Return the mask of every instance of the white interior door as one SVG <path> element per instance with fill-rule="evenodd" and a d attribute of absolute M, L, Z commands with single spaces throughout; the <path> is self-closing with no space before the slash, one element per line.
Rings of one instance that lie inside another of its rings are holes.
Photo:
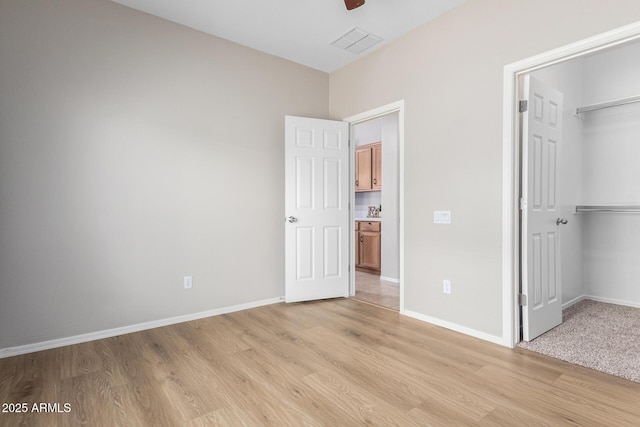
<path fill-rule="evenodd" d="M 523 340 L 529 341 L 558 325 L 562 322 L 562 311 L 560 269 L 560 238 L 556 197 L 557 181 L 557 159 L 562 137 L 562 93 L 527 75 L 524 81 L 524 95 L 529 107 L 523 114 L 522 121 L 523 156 L 522 165 L 522 290 L 527 302 L 522 311 L 523 321 Z"/>
<path fill-rule="evenodd" d="M 349 296 L 349 247 L 350 241 L 349 182 L 349 124 L 344 122 L 289 116 L 285 116 L 285 301 L 290 302 Z"/>

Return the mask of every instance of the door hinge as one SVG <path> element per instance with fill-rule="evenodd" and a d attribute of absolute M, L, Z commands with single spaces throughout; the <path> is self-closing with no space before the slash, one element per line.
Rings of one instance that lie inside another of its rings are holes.
<path fill-rule="evenodd" d="M 527 306 L 527 299 L 526 295 L 522 294 L 519 294 L 518 297 L 519 306 Z"/>
<path fill-rule="evenodd" d="M 528 101 L 526 100 L 520 100 L 519 103 L 518 110 L 520 113 L 525 112 L 528 110 Z"/>
<path fill-rule="evenodd" d="M 527 206 L 527 202 L 524 198 L 520 198 L 520 210 L 526 210 Z"/>

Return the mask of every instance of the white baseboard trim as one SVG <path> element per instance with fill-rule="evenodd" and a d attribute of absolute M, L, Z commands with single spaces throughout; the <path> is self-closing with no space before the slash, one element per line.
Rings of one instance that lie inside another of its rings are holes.
<path fill-rule="evenodd" d="M 597 296 L 589 295 L 582 295 L 562 304 L 562 308 L 563 310 L 585 299 L 590 300 L 613 304 L 632 307 L 640 308 L 640 302 L 607 298 Z"/>
<path fill-rule="evenodd" d="M 283 302 L 285 297 L 279 297 L 270 299 L 252 302 L 200 312 L 131 325 L 122 327 L 57 339 L 36 343 L 0 349 L 0 358 L 5 358 L 69 345 L 82 343 L 126 334 L 155 328 L 200 319 L 229 313 L 258 307 Z"/>
<path fill-rule="evenodd" d="M 506 340 L 502 337 L 492 335 L 453 323 L 449 322 L 419 313 L 408 310 L 405 310 L 404 314 L 410 317 L 454 331 L 500 345 L 511 348 L 511 343 Z"/>
<path fill-rule="evenodd" d="M 562 310 L 563 310 L 585 299 L 588 299 L 588 297 L 584 295 L 579 296 L 569 301 L 562 304 Z"/>
<path fill-rule="evenodd" d="M 384 276 L 380 276 L 380 280 L 382 280 L 394 283 L 399 283 L 399 279 L 397 278 L 393 278 Z"/>
<path fill-rule="evenodd" d="M 591 295 L 585 295 L 582 299 L 588 299 L 601 302 L 608 303 L 625 306 L 640 308 L 640 303 L 633 301 L 621 300 L 609 298 L 600 297 Z"/>

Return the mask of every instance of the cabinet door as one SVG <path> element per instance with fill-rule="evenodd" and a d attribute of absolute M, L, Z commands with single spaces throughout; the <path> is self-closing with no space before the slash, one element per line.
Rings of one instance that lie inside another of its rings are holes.
<path fill-rule="evenodd" d="M 360 266 L 376 270 L 380 270 L 381 264 L 381 241 L 379 232 L 373 232 L 361 231 L 359 234 L 359 238 Z"/>
<path fill-rule="evenodd" d="M 356 191 L 370 191 L 372 179 L 371 172 L 372 152 L 369 146 L 368 148 L 361 149 L 357 148 L 355 152 L 355 187 Z"/>
<path fill-rule="evenodd" d="M 371 188 L 374 190 L 381 190 L 382 186 L 382 147 L 381 143 L 376 143 L 372 148 L 372 183 Z"/>

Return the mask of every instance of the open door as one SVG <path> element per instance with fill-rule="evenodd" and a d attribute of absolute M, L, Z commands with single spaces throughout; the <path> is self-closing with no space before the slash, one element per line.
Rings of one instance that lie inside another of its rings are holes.
<path fill-rule="evenodd" d="M 349 293 L 350 218 L 349 203 L 349 124 L 344 122 L 289 116 L 285 116 L 285 301 L 291 302 L 338 297 L 347 297 Z"/>
<path fill-rule="evenodd" d="M 524 95 L 527 105 L 522 118 L 522 200 L 521 204 L 522 220 L 521 252 L 522 290 L 526 301 L 522 309 L 523 339 L 529 341 L 562 323 L 562 310 L 560 272 L 560 241 L 559 228 L 563 221 L 558 217 L 556 196 L 557 182 L 556 160 L 561 146 L 562 128 L 562 109 L 563 95 L 558 91 L 545 85 L 527 74 L 524 81 Z"/>

